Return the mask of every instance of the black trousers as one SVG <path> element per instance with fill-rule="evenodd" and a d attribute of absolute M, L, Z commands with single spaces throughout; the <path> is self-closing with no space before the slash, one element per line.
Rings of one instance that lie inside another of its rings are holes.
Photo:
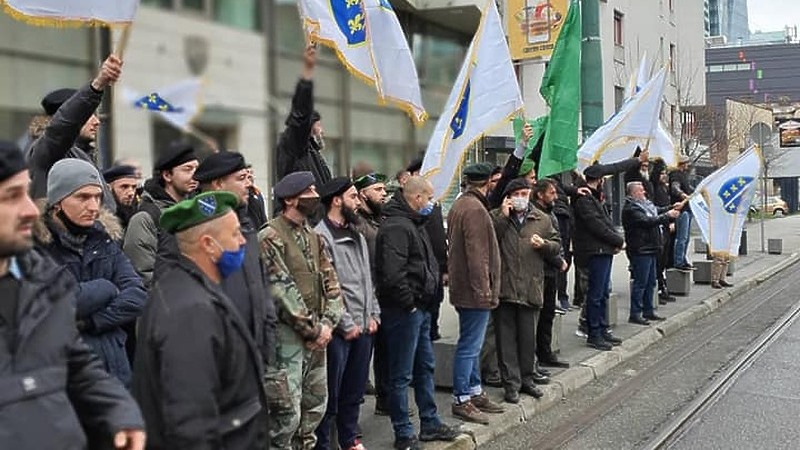
<path fill-rule="evenodd" d="M 432 341 L 434 337 L 439 334 L 439 321 L 441 305 L 443 301 L 444 297 L 444 286 L 442 277 L 440 276 L 439 282 L 436 293 L 434 297 L 434 301 L 431 307 L 431 324 L 430 331 Z"/>
<path fill-rule="evenodd" d="M 572 225 L 568 216 L 557 216 L 560 237 L 562 249 L 564 249 L 564 258 L 568 264 L 572 264 L 571 242 L 572 230 Z M 560 300 L 570 298 L 567 292 L 568 278 L 568 271 L 563 272 L 559 271 L 557 275 L 557 298 Z"/>
<path fill-rule="evenodd" d="M 583 261 L 578 258 L 574 258 L 573 262 L 575 282 L 574 285 L 574 293 L 572 301 L 573 306 L 584 307 L 586 296 L 588 289 L 588 261 Z"/>
<path fill-rule="evenodd" d="M 551 359 L 552 353 L 552 341 L 553 323 L 555 316 L 555 312 L 557 289 L 557 277 L 544 276 L 544 283 L 543 305 L 538 320 L 538 324 L 536 332 L 536 353 L 539 359 Z"/>
<path fill-rule="evenodd" d="M 505 389 L 518 392 L 523 383 L 532 383 L 532 378 L 535 368 L 535 354 L 537 325 L 539 310 L 532 306 L 506 302 L 501 302 L 493 312 L 498 360 L 500 373 Z"/>

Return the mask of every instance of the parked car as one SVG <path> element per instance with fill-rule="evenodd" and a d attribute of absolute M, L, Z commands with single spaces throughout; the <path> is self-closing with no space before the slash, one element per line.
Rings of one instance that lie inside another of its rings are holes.
<path fill-rule="evenodd" d="M 768 196 L 766 200 L 766 210 L 765 208 L 767 214 L 777 215 L 779 213 L 783 215 L 787 214 L 789 211 L 788 205 L 781 197 L 777 196 Z M 762 202 L 760 197 L 756 197 L 753 202 L 751 208 L 755 212 L 761 211 L 762 206 Z"/>

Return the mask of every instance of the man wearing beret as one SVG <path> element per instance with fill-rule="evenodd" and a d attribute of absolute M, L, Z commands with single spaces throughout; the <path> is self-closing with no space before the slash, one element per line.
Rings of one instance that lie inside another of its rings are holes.
<path fill-rule="evenodd" d="M 139 325 L 133 392 L 142 409 L 149 434 L 148 448 L 161 450 L 186 449 L 198 450 L 235 449 L 267 449 L 265 395 L 262 383 L 262 357 L 244 319 L 222 288 L 221 283 L 241 266 L 245 255 L 245 239 L 241 233 L 236 213 L 240 200 L 235 194 L 220 191 L 204 193 L 166 208 L 159 222 L 164 231 L 175 236 L 179 253 L 176 258 L 166 260 L 150 289 L 146 308 Z"/>
<path fill-rule="evenodd" d="M 87 448 L 87 440 L 98 448 L 120 448 L 140 450 L 144 448 L 144 424 L 138 407 L 119 381 L 108 375 L 97 357 L 80 337 L 75 325 L 75 294 L 78 290 L 74 277 L 42 252 L 33 248 L 33 229 L 39 212 L 29 195 L 30 179 L 23 155 L 13 143 L 0 141 L 0 300 L 0 360 L 15 362 L 0 366 L 0 377 L 4 384 L 0 406 L 0 448 L 28 450 L 53 448 L 79 450 Z"/>
<path fill-rule="evenodd" d="M 194 174 L 194 179 L 199 183 L 201 192 L 227 191 L 235 194 L 239 201 L 235 210 L 239 223 L 241 232 L 245 239 L 245 252 L 241 270 L 236 270 L 223 280 L 221 284 L 223 290 L 238 310 L 242 318 L 246 322 L 251 333 L 263 356 L 265 369 L 274 367 L 275 355 L 277 319 L 274 302 L 268 288 L 269 282 L 266 277 L 266 271 L 259 256 L 260 252 L 258 233 L 247 210 L 250 183 L 247 166 L 244 158 L 239 152 L 221 151 L 209 156 L 200 164 Z"/>
<path fill-rule="evenodd" d="M 136 192 L 139 179 L 136 174 L 136 167 L 128 165 L 121 165 L 109 168 L 103 172 L 103 177 L 106 183 L 109 187 L 116 204 L 116 215 L 120 220 L 123 229 L 127 229 L 130 219 L 138 211 L 138 201 L 136 197 Z"/>
<path fill-rule="evenodd" d="M 452 411 L 455 416 L 467 421 L 486 424 L 489 420 L 485 413 L 502 413 L 504 408 L 491 400 L 482 389 L 480 375 L 480 355 L 491 311 L 497 307 L 500 290 L 501 262 L 500 253 L 487 198 L 489 182 L 493 166 L 487 163 L 476 163 L 466 167 L 463 172 L 469 189 L 453 205 L 448 215 L 448 234 L 449 248 L 448 271 L 450 278 L 450 301 L 456 309 L 459 319 L 459 338 L 453 360 L 453 390 L 454 400 Z"/>
<path fill-rule="evenodd" d="M 148 287 L 152 279 L 159 240 L 159 219 L 163 210 L 185 198 L 197 188 L 197 182 L 192 178 L 199 163 L 193 146 L 184 142 L 176 141 L 169 145 L 155 163 L 152 177 L 145 182 L 139 210 L 130 220 L 123 244 L 123 248 L 146 285 Z"/>
<path fill-rule="evenodd" d="M 359 439 L 358 418 L 368 377 L 373 345 L 373 337 L 379 328 L 380 312 L 373 288 L 368 247 L 365 237 L 355 229 L 354 223 L 358 218 L 356 211 L 361 205 L 358 191 L 348 177 L 336 177 L 321 187 L 320 196 L 327 212 L 326 217 L 315 227 L 315 231 L 322 237 L 337 274 L 345 307 L 338 325 L 327 348 L 328 386 L 328 403 L 324 418 L 317 429 L 317 448 L 325 449 L 336 448 L 330 443 L 331 425 L 336 424 L 339 448 L 346 450 L 365 450 Z"/>
<path fill-rule="evenodd" d="M 343 313 L 343 303 L 336 272 L 327 254 L 324 240 L 308 226 L 308 220 L 318 209 L 320 200 L 315 185 L 314 175 L 308 171 L 288 174 L 274 186 L 274 194 L 281 207 L 281 214 L 260 231 L 261 255 L 268 267 L 271 293 L 276 302 L 279 317 L 278 332 L 277 369 L 285 373 L 289 387 L 288 398 L 281 398 L 279 393 L 272 393 L 271 404 L 271 449 L 314 449 L 317 440 L 315 431 L 323 417 L 327 401 L 326 347 L 330 341 Z"/>
<path fill-rule="evenodd" d="M 42 134 L 36 137 L 27 152 L 32 180 L 32 197 L 37 200 L 46 196 L 46 184 L 47 174 L 55 162 L 65 158 L 76 158 L 96 164 L 95 141 L 101 120 L 94 114 L 102 99 L 104 89 L 110 86 L 118 80 L 121 74 L 122 62 L 117 56 L 112 54 L 104 62 L 97 76 L 88 84 L 78 90 L 70 89 L 60 89 L 49 94 L 42 99 L 42 105 L 46 113 L 50 118 Z M 103 205 L 113 211 L 113 199 L 109 197 Z"/>
<path fill-rule="evenodd" d="M 285 122 L 285 128 L 279 139 L 276 149 L 277 178 L 281 179 L 291 173 L 301 171 L 311 171 L 317 186 L 321 186 L 332 178 L 331 171 L 320 152 L 324 148 L 323 131 L 320 114 L 314 108 L 313 78 L 317 57 L 317 49 L 315 44 L 311 43 L 306 46 L 303 57 L 304 64 L 301 78 L 298 82 L 292 101 L 291 111 Z"/>
<path fill-rule="evenodd" d="M 76 299 L 76 318 L 82 337 L 103 361 L 107 371 L 118 378 L 127 386 L 131 378 L 131 367 L 125 347 L 127 335 L 123 328 L 138 318 L 144 306 L 146 295 L 142 281 L 117 243 L 122 232 L 115 218 L 101 207 L 103 180 L 94 166 L 90 162 L 68 157 L 55 163 L 48 174 L 47 187 L 47 207 L 36 230 L 37 242 L 51 257 L 70 271 L 79 283 Z"/>

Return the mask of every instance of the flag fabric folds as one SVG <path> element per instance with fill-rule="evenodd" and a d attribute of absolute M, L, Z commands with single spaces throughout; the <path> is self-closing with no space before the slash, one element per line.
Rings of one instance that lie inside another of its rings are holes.
<path fill-rule="evenodd" d="M 31 24 L 45 26 L 116 25 L 130 24 L 133 20 L 140 0 L 0 0 L 0 5 L 9 15 L 18 20 Z"/>
<path fill-rule="evenodd" d="M 126 103 L 135 108 L 153 112 L 175 127 L 182 130 L 187 131 L 192 120 L 198 115 L 201 110 L 203 81 L 198 78 L 191 78 L 165 87 L 150 94 L 144 95 L 125 88 L 123 94 Z"/>
<path fill-rule="evenodd" d="M 712 255 L 732 258 L 737 256 L 743 227 L 757 186 L 757 181 L 762 169 L 762 157 L 757 147 L 751 147 L 738 158 L 714 172 L 703 180 L 689 199 L 689 204 L 706 243 Z"/>
<path fill-rule="evenodd" d="M 565 21 L 555 45 L 552 56 L 543 76 L 540 93 L 550 108 L 541 154 L 537 169 L 538 176 L 543 177 L 573 169 L 577 166 L 578 131 L 581 96 L 581 57 L 582 35 L 580 5 L 578 1 L 572 0 Z"/>
<path fill-rule="evenodd" d="M 578 152 L 578 167 L 581 172 L 596 161 L 605 164 L 616 162 L 632 157 L 637 146 L 647 149 L 655 137 L 666 78 L 666 69 L 662 68 L 656 75 L 643 86 L 641 90 L 623 104 L 622 108 L 584 142 Z"/>
<path fill-rule="evenodd" d="M 662 122 L 659 119 L 653 140 L 650 141 L 649 150 L 651 158 L 662 158 L 668 167 L 673 167 L 677 166 L 678 160 L 678 148 L 672 136 L 667 130 Z M 628 93 L 628 99 L 640 91 L 649 80 L 649 67 L 646 53 L 641 60 L 638 74 L 632 75 Z"/>
<path fill-rule="evenodd" d="M 483 10 L 481 20 L 441 116 L 437 123 L 424 156 L 421 172 L 433 185 L 434 197 L 438 200 L 445 196 L 455 178 L 467 149 L 492 128 L 510 119 L 522 110 L 523 103 L 497 7 L 493 0 L 489 0 Z"/>
<path fill-rule="evenodd" d="M 401 26 L 388 0 L 298 0 L 298 6 L 307 32 L 315 42 L 319 42 L 334 50 L 342 64 L 356 77 L 375 87 L 381 104 L 391 104 L 403 109 L 416 124 L 421 124 L 428 118 L 422 103 L 418 77 L 413 58 Z"/>

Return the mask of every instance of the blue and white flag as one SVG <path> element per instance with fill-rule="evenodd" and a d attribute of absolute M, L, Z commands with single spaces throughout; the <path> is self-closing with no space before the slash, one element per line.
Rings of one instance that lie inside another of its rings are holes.
<path fill-rule="evenodd" d="M 719 169 L 704 179 L 697 187 L 688 201 L 704 240 L 708 244 L 711 254 L 731 258 L 737 256 L 743 227 L 753 198 L 762 168 L 762 157 L 757 147 L 751 147 L 738 158 Z"/>
<path fill-rule="evenodd" d="M 448 192 L 466 152 L 481 136 L 510 119 L 522 110 L 523 103 L 499 14 L 494 0 L 489 1 L 483 12 L 481 21 L 467 53 L 454 86 L 429 142 L 420 173 L 432 183 L 435 199 L 441 199 Z"/>
<path fill-rule="evenodd" d="M 298 0 L 298 6 L 307 32 L 315 42 L 319 42 L 334 50 L 343 65 L 356 77 L 375 87 L 381 104 L 392 104 L 404 110 L 417 125 L 422 123 L 428 118 L 422 103 L 417 73 L 412 55 L 399 21 L 388 0 Z"/>
<path fill-rule="evenodd" d="M 648 148 L 656 138 L 656 133 L 666 78 L 666 69 L 662 69 L 637 92 L 623 104 L 622 108 L 597 130 L 583 143 L 578 152 L 578 168 L 581 172 L 596 161 L 605 164 L 617 162 L 633 157 L 636 147 Z"/>
<path fill-rule="evenodd" d="M 122 91 L 126 103 L 135 108 L 155 113 L 169 123 L 180 130 L 187 131 L 191 122 L 201 112 L 203 82 L 198 77 L 182 81 L 147 94 L 139 93 L 127 88 Z"/>

